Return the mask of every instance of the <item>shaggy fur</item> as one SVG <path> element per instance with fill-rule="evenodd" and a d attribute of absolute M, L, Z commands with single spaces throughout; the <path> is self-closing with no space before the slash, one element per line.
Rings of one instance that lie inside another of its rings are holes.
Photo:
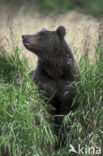
<path fill-rule="evenodd" d="M 65 115 L 69 113 L 69 111 L 76 108 L 76 103 L 74 108 L 73 106 L 72 108 L 72 103 L 75 95 L 72 86 L 71 88 L 71 83 L 75 80 L 79 80 L 80 78 L 80 71 L 77 63 L 73 55 L 71 50 L 67 44 L 64 38 L 66 31 L 64 27 L 63 26 L 59 26 L 56 31 L 51 31 L 44 29 L 37 33 L 32 35 L 23 35 L 22 37 L 24 46 L 29 50 L 36 54 L 38 57 L 38 61 L 37 68 L 33 71 L 29 72 L 34 82 L 38 84 L 40 89 L 44 91 L 46 96 L 49 98 L 53 95 L 54 95 L 50 102 L 51 104 L 55 109 L 52 113 L 52 114 L 57 115 Z M 58 120 L 56 119 L 55 121 L 56 125 L 61 125 L 62 119 Z"/>

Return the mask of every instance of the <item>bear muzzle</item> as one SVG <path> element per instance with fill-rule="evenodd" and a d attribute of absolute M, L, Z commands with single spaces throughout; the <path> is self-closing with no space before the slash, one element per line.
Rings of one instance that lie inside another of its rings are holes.
<path fill-rule="evenodd" d="M 28 41 L 28 35 L 22 35 L 22 41 L 25 47 L 26 46 L 30 46 L 30 43 Z"/>

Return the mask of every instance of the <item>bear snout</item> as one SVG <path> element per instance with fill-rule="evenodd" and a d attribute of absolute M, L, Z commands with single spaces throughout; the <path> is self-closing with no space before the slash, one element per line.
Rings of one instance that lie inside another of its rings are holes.
<path fill-rule="evenodd" d="M 27 40 L 27 35 L 22 35 L 22 39 L 25 40 Z"/>
<path fill-rule="evenodd" d="M 25 35 L 22 35 L 22 39 L 26 38 L 25 37 Z"/>
<path fill-rule="evenodd" d="M 22 41 L 23 43 L 26 48 L 30 47 L 31 43 L 30 45 L 28 38 L 28 35 L 22 35 Z"/>
<path fill-rule="evenodd" d="M 28 35 L 22 35 L 22 39 L 23 43 L 28 43 Z"/>

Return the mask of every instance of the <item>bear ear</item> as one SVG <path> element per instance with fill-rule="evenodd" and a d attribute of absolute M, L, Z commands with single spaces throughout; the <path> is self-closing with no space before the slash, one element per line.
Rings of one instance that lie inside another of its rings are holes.
<path fill-rule="evenodd" d="M 43 28 L 39 31 L 46 31 L 48 29 L 45 28 Z"/>
<path fill-rule="evenodd" d="M 58 35 L 60 38 L 61 39 L 63 39 L 66 33 L 66 30 L 64 26 L 59 26 L 56 31 Z"/>

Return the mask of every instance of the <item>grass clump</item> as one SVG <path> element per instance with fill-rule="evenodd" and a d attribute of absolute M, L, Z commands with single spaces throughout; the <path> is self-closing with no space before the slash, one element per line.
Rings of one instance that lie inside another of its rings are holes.
<path fill-rule="evenodd" d="M 64 148 L 60 150 L 63 150 L 65 154 L 67 153 L 71 156 L 75 153 L 69 153 L 70 148 L 70 144 L 72 144 L 75 148 L 76 149 L 78 154 L 79 144 L 83 149 L 83 153 L 79 153 L 88 156 L 93 154 L 95 155 L 97 151 L 96 150 L 99 146 L 100 150 L 100 155 L 102 156 L 103 148 L 102 149 L 103 137 L 103 59 L 102 50 L 98 45 L 95 49 L 95 58 L 94 63 L 91 64 L 90 60 L 89 60 L 87 55 L 84 55 L 80 60 L 79 65 L 80 63 L 81 75 L 81 80 L 77 83 L 75 83 L 76 91 L 77 95 L 75 100 L 79 101 L 78 102 L 78 108 L 76 112 L 71 112 L 65 117 L 63 125 L 65 127 L 66 143 L 65 150 Z M 89 149 L 90 147 L 94 148 L 94 152 L 93 149 L 90 152 Z M 86 147 L 87 149 L 87 154 L 85 151 Z"/>
<path fill-rule="evenodd" d="M 1 47 L 0 50 L 0 104 L 0 155 L 4 154 L 8 156 L 10 155 L 17 156 L 21 156 L 23 155 L 28 156 L 33 154 L 34 155 L 47 155 L 52 150 L 55 141 L 52 129 L 52 127 L 49 123 L 50 116 L 48 114 L 46 110 L 48 106 L 47 105 L 44 101 L 44 100 L 39 98 L 40 95 L 39 95 L 37 86 L 29 79 L 27 72 L 28 67 L 26 59 L 20 59 L 19 54 L 19 48 L 17 47 L 13 47 L 13 53 L 9 55 L 7 51 L 4 47 Z"/>

